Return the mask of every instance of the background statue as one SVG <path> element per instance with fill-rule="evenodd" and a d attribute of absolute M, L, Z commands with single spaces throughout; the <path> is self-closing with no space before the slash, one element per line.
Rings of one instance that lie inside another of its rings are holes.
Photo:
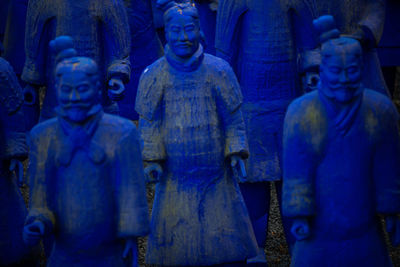
<path fill-rule="evenodd" d="M 22 186 L 23 182 L 23 168 L 22 161 L 26 158 L 28 151 L 26 144 L 24 118 L 21 109 L 23 102 L 22 90 L 13 69 L 7 61 L 0 57 L 0 158 L 0 218 L 0 266 L 12 265 L 21 266 L 33 265 L 29 249 L 22 243 L 22 231 L 27 211 L 20 191 L 18 185 Z"/>
<path fill-rule="evenodd" d="M 141 76 L 135 110 L 140 114 L 139 127 L 144 144 L 143 155 L 149 180 L 157 183 L 152 214 L 151 231 L 148 241 L 146 263 L 167 266 L 205 266 L 238 262 L 244 263 L 247 258 L 257 255 L 257 246 L 246 209 L 236 181 L 245 174 L 243 159 L 248 156 L 245 129 L 241 112 L 242 95 L 234 73 L 226 62 L 211 55 L 203 53 L 200 37 L 199 15 L 194 5 L 189 3 L 179 4 L 172 3 L 164 15 L 167 43 L 165 50 L 166 55 L 147 68 Z"/>
<path fill-rule="evenodd" d="M 381 222 L 377 214 L 386 215 L 386 226 L 394 244 L 400 244 L 400 223 L 397 215 L 400 211 L 400 140 L 398 125 L 398 113 L 388 97 L 366 88 L 362 82 L 363 61 L 361 44 L 355 39 L 342 37 L 329 40 L 322 44 L 320 74 L 321 80 L 318 90 L 307 94 L 296 100 L 290 105 L 285 119 L 283 157 L 284 176 L 283 183 L 283 215 L 294 218 L 291 231 L 297 240 L 292 253 L 292 266 L 392 266 L 381 229 Z M 317 24 L 324 21 L 325 17 L 320 19 Z"/>
<path fill-rule="evenodd" d="M 309 69 L 314 70 L 320 62 L 307 57 L 314 57 L 314 53 L 308 53 L 309 50 L 315 49 L 319 50 L 319 33 L 313 31 L 312 20 L 324 15 L 332 15 L 335 19 L 338 30 L 343 34 L 350 35 L 360 41 L 363 48 L 363 69 L 364 67 L 363 83 L 367 85 L 372 89 L 389 96 L 389 93 L 384 80 L 375 48 L 379 42 L 382 35 L 385 18 L 385 6 L 386 0 L 339 0 L 335 1 L 327 0 L 300 0 L 293 13 L 293 23 L 296 34 L 296 39 L 297 47 L 299 47 L 300 61 L 308 63 L 302 65 L 300 71 L 308 75 Z M 314 76 L 314 71 L 310 71 L 310 75 Z"/>
<path fill-rule="evenodd" d="M 220 0 L 217 15 L 217 30 L 215 43 L 218 56 L 227 60 L 233 67 L 240 83 L 244 97 L 243 110 L 249 144 L 250 157 L 247 162 L 248 178 L 245 183 L 240 184 L 240 188 L 247 205 L 259 246 L 259 256 L 249 262 L 266 263 L 264 248 L 267 235 L 267 227 L 270 208 L 270 192 L 271 182 L 275 182 L 279 201 L 281 194 L 281 182 L 282 174 L 281 167 L 282 133 L 284 116 L 287 107 L 290 102 L 302 93 L 298 82 L 296 62 L 296 52 L 291 22 L 291 11 L 292 3 L 285 0 Z"/>
<path fill-rule="evenodd" d="M 29 174 L 31 185 L 30 209 L 24 230 L 24 239 L 29 244 L 35 244 L 44 236 L 54 233 L 55 239 L 53 248 L 47 266 L 125 266 L 123 260 L 132 251 L 134 263 L 136 262 L 136 237 L 146 235 L 148 231 L 148 212 L 145 192 L 142 160 L 139 144 L 139 137 L 134 124 L 127 120 L 116 116 L 104 114 L 100 103 L 101 72 L 93 60 L 86 57 L 76 57 L 76 51 L 72 48 L 72 40 L 67 37 L 60 37 L 51 44 L 56 51 L 61 51 L 58 55 L 59 62 L 55 71 L 58 100 L 57 117 L 36 126 L 30 133 Z"/>
<path fill-rule="evenodd" d="M 129 82 L 130 72 L 130 66 L 129 59 L 130 45 L 129 26 L 125 8 L 122 0 L 31 0 L 28 5 L 25 44 L 26 60 L 23 72 L 22 79 L 29 85 L 26 89 L 26 101 L 34 105 L 31 112 L 38 112 L 39 100 L 36 94 L 39 86 L 46 86 L 46 93 L 40 115 L 40 121 L 54 117 L 57 103 L 56 91 L 54 87 L 54 77 L 53 73 L 55 66 L 54 59 L 49 51 L 48 44 L 55 36 L 66 35 L 72 36 L 76 40 L 75 47 L 80 55 L 90 57 L 98 63 L 103 86 L 101 103 L 107 113 L 118 113 L 118 106 L 110 100 L 120 100 L 123 96 L 125 83 Z M 34 120 L 28 124 L 32 126 L 38 121 Z"/>
<path fill-rule="evenodd" d="M 134 120 L 138 120 L 138 115 L 134 109 L 135 101 L 137 92 L 137 88 L 141 74 L 146 67 L 151 64 L 163 55 L 163 48 L 160 40 L 159 39 L 154 26 L 151 2 L 150 0 L 124 0 L 129 22 L 131 35 L 131 51 L 130 55 L 131 71 L 131 75 L 129 83 L 126 86 L 125 98 L 118 102 L 121 116 Z"/>

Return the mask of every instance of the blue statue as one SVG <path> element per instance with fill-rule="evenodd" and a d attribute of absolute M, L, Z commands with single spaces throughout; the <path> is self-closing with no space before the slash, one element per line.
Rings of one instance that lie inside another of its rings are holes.
<path fill-rule="evenodd" d="M 57 109 L 57 117 L 41 123 L 32 129 L 30 136 L 29 169 L 28 173 L 31 183 L 31 191 L 30 208 L 24 229 L 24 241 L 29 244 L 35 244 L 43 237 L 54 233 L 55 239 L 51 254 L 47 262 L 48 266 L 125 266 L 123 259 L 132 253 L 135 266 L 137 256 L 136 245 L 136 237 L 146 235 L 148 231 L 148 212 L 145 191 L 143 169 L 138 133 L 133 123 L 125 119 L 104 113 L 100 104 L 102 80 L 99 75 L 101 72 L 94 60 L 86 57 L 77 57 L 70 38 L 62 35 L 50 44 L 58 52 L 55 79 L 59 105 Z"/>
<path fill-rule="evenodd" d="M 0 157 L 1 157 L 0 170 L 1 175 L 0 184 L 0 266 L 6 266 L 10 265 L 15 266 L 25 266 L 35 264 L 31 260 L 30 250 L 22 243 L 22 231 L 27 211 L 20 191 L 18 185 L 22 186 L 23 180 L 23 169 L 22 162 L 26 157 L 28 153 L 28 149 L 26 144 L 24 118 L 21 108 L 23 103 L 23 98 L 22 91 L 17 78 L 12 68 L 8 62 L 0 57 L 0 133 L 1 137 L 0 150 Z"/>
<path fill-rule="evenodd" d="M 146 258 L 146 263 L 164 266 L 204 266 L 235 263 L 243 264 L 247 258 L 257 255 L 257 245 L 245 205 L 236 180 L 245 179 L 244 159 L 248 156 L 245 128 L 241 112 L 242 95 L 234 73 L 226 61 L 203 52 L 200 37 L 199 14 L 192 3 L 175 4 L 171 2 L 164 16 L 167 44 L 165 48 L 165 56 L 148 67 L 141 76 L 136 103 L 136 110 L 140 114 L 139 127 L 143 141 L 143 159 L 146 165 L 145 170 L 149 180 L 156 183 L 151 223 L 151 232 L 149 236 Z"/>
<path fill-rule="evenodd" d="M 294 35 L 292 31 L 290 7 L 295 9 L 287 1 L 279 0 L 220 0 L 217 15 L 217 30 L 215 43 L 218 56 L 224 58 L 233 66 L 241 86 L 244 97 L 243 110 L 249 144 L 250 157 L 247 162 L 248 178 L 245 183 L 239 184 L 246 203 L 259 246 L 259 254 L 257 258 L 251 259 L 248 263 L 266 263 L 264 248 L 267 236 L 267 230 L 270 207 L 270 187 L 273 181 L 276 187 L 279 201 L 281 196 L 281 181 L 282 175 L 281 166 L 282 134 L 284 117 L 288 104 L 301 93 L 297 75 L 296 54 Z"/>
<path fill-rule="evenodd" d="M 26 61 L 22 75 L 22 79 L 28 84 L 25 93 L 27 102 L 33 105 L 32 112 L 37 111 L 39 104 L 37 93 L 39 87 L 46 86 L 46 93 L 40 115 L 40 122 L 56 116 L 55 108 L 57 101 L 53 71 L 55 67 L 55 62 L 48 48 L 48 42 L 56 36 L 65 35 L 73 36 L 75 43 L 75 47 L 80 55 L 92 58 L 98 63 L 102 78 L 102 94 L 101 103 L 107 113 L 118 113 L 118 106 L 111 100 L 120 100 L 125 92 L 124 83 L 129 82 L 130 72 L 130 64 L 129 60 L 130 46 L 129 26 L 125 8 L 122 0 L 31 0 L 28 5 L 25 43 Z M 30 125 L 36 124 L 38 120 L 33 120 Z"/>
<path fill-rule="evenodd" d="M 122 116 L 134 120 L 138 120 L 138 114 L 133 110 L 137 92 L 137 88 L 141 74 L 146 67 L 151 64 L 163 55 L 163 48 L 155 29 L 153 22 L 153 18 L 151 2 L 150 0 L 124 0 L 129 22 L 131 35 L 131 51 L 130 55 L 131 73 L 130 81 L 126 86 L 125 98 L 118 102 L 121 117 Z"/>
<path fill-rule="evenodd" d="M 284 125 L 283 156 L 283 214 L 294 219 L 291 230 L 297 241 L 293 249 L 291 266 L 392 266 L 386 247 L 378 214 L 385 215 L 387 229 L 395 245 L 400 243 L 400 222 L 397 215 L 400 211 L 400 141 L 397 112 L 389 98 L 375 91 L 365 88 L 362 82 L 363 62 L 362 47 L 357 40 L 346 37 L 340 37 L 323 42 L 321 50 L 320 81 L 318 90 L 307 94 L 296 100 L 289 106 Z"/>
<path fill-rule="evenodd" d="M 318 68 L 319 62 L 313 58 L 315 53 L 308 53 L 314 49 L 319 50 L 319 33 L 313 30 L 313 20 L 323 15 L 332 15 L 335 19 L 337 28 L 342 34 L 350 35 L 354 38 L 360 41 L 363 48 L 363 69 L 364 67 L 363 83 L 368 85 L 372 89 L 389 96 L 389 93 L 383 77 L 376 51 L 376 47 L 382 35 L 385 17 L 385 6 L 386 0 L 339 0 L 335 1 L 329 0 L 314 0 L 310 1 L 302 1 L 304 5 L 299 5 L 293 20 L 297 32 L 301 31 L 301 34 L 297 34 L 296 43 L 303 48 L 299 57 L 301 62 L 305 62 L 308 64 L 302 64 L 300 72 L 304 72 L 307 77 L 310 69 Z M 310 71 L 310 75 L 314 78 L 314 71 Z"/>

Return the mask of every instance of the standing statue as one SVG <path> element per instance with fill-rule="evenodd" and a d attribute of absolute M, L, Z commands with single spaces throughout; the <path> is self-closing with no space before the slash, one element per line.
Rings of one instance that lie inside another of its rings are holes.
<path fill-rule="evenodd" d="M 400 139 L 398 125 L 398 115 L 394 106 L 386 96 L 364 87 L 362 80 L 363 59 L 362 48 L 358 40 L 342 37 L 323 42 L 321 50 L 320 82 L 318 90 L 307 94 L 296 100 L 289 106 L 284 125 L 283 158 L 283 214 L 294 219 L 291 230 L 297 241 L 293 249 L 291 266 L 392 266 L 385 243 L 378 214 L 386 215 L 386 226 L 394 244 L 400 243 L 400 222 L 397 216 L 400 212 Z"/>
<path fill-rule="evenodd" d="M 21 79 L 29 85 L 25 88 L 25 98 L 28 103 L 33 105 L 31 113 L 38 111 L 39 103 L 37 92 L 39 87 L 46 86 L 46 93 L 40 115 L 40 121 L 54 117 L 57 104 L 57 99 L 53 72 L 55 67 L 55 61 L 48 48 L 48 44 L 55 36 L 66 35 L 72 36 L 76 40 L 75 47 L 80 55 L 92 58 L 97 62 L 100 72 L 100 77 L 105 77 L 102 81 L 102 94 L 101 103 L 107 113 L 118 113 L 118 106 L 110 100 L 120 100 L 123 96 L 125 83 L 129 82 L 130 72 L 130 64 L 129 59 L 130 45 L 129 26 L 123 0 L 30 0 L 28 5 L 25 44 L 26 60 Z M 33 120 L 30 125 L 36 124 L 38 120 Z"/>
<path fill-rule="evenodd" d="M 363 49 L 363 69 L 364 67 L 363 83 L 368 85 L 372 89 L 389 96 L 389 93 L 384 80 L 375 48 L 379 42 L 382 35 L 385 18 L 385 8 L 386 0 L 338 0 L 334 1 L 330 0 L 303 0 L 301 4 L 297 6 L 297 16 L 294 16 L 294 25 L 299 29 L 301 27 L 308 30 L 302 32 L 303 37 L 296 40 L 301 47 L 308 47 L 300 57 L 300 62 L 310 63 L 302 65 L 301 72 L 305 72 L 307 76 L 308 69 L 312 69 L 319 65 L 319 61 L 313 60 L 314 53 L 308 53 L 314 49 L 319 50 L 319 33 L 310 31 L 313 20 L 323 15 L 330 15 L 334 17 L 339 31 L 360 41 Z M 314 75 L 313 70 L 310 75 Z"/>
<path fill-rule="evenodd" d="M 143 156 L 146 166 L 145 171 L 150 181 L 157 182 L 146 259 L 146 263 L 164 266 L 204 266 L 242 262 L 257 254 L 257 246 L 246 208 L 239 190 L 237 180 L 245 177 L 244 160 L 248 155 L 245 128 L 241 112 L 242 95 L 234 73 L 225 61 L 203 52 L 200 37 L 199 15 L 193 4 L 187 3 L 179 4 L 171 3 L 164 15 L 167 43 L 165 50 L 166 55 L 147 68 L 141 76 L 135 110 L 140 114 L 139 127 L 144 145 Z"/>
<path fill-rule="evenodd" d="M 22 243 L 22 231 L 27 211 L 20 191 L 18 186 L 23 183 L 23 171 L 22 161 L 26 158 L 28 151 L 26 144 L 24 118 L 21 109 L 23 102 L 22 90 L 13 69 L 7 61 L 0 57 L 0 133 L 1 137 L 0 152 L 1 161 L 0 166 L 0 219 L 0 266 L 6 266 L 10 265 L 17 266 L 27 266 L 33 264 L 30 260 L 29 249 Z M 18 179 L 14 179 L 14 173 L 17 178 Z"/>
<path fill-rule="evenodd" d="M 301 92 L 296 71 L 296 62 L 294 36 L 291 30 L 290 10 L 288 1 L 282 0 L 220 0 L 217 15 L 217 30 L 215 43 L 218 56 L 224 58 L 233 66 L 241 86 L 244 97 L 243 110 L 249 144 L 250 157 L 247 162 L 248 178 L 245 183 L 241 183 L 240 187 L 248 209 L 259 247 L 259 253 L 258 257 L 249 261 L 266 265 L 264 250 L 266 239 L 271 195 L 270 186 L 274 181 L 280 201 L 282 171 L 281 170 L 281 159 L 283 122 L 286 109 L 290 102 L 302 93 Z"/>
<path fill-rule="evenodd" d="M 55 237 L 54 245 L 47 266 L 126 266 L 123 260 L 131 251 L 135 265 L 137 256 L 136 245 L 136 237 L 146 235 L 148 231 L 148 212 L 145 191 L 142 161 L 138 134 L 133 123 L 123 118 L 103 113 L 102 107 L 99 103 L 102 81 L 99 76 L 101 72 L 94 60 L 86 57 L 76 57 L 76 52 L 72 47 L 72 39 L 62 36 L 51 43 L 57 52 L 61 50 L 57 57 L 59 61 L 55 71 L 55 77 L 59 106 L 57 110 L 57 117 L 37 125 L 30 133 L 29 176 L 32 186 L 29 212 L 24 230 L 24 240 L 29 244 L 35 244 L 43 237 L 53 233 Z"/>
<path fill-rule="evenodd" d="M 138 115 L 134 109 L 134 105 L 136 97 L 139 80 L 144 69 L 158 59 L 163 55 L 163 48 L 160 40 L 159 39 L 154 26 L 151 2 L 150 0 L 124 0 L 129 22 L 132 41 L 131 42 L 131 51 L 130 55 L 131 73 L 130 81 L 126 86 L 125 98 L 118 102 L 121 116 L 134 120 L 138 120 Z"/>

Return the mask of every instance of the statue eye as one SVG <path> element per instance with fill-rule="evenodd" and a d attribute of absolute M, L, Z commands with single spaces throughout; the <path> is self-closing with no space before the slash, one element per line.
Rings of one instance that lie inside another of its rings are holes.
<path fill-rule="evenodd" d="M 72 87 L 66 85 L 62 85 L 61 87 L 61 91 L 65 93 L 69 93 L 71 91 Z"/>
<path fill-rule="evenodd" d="M 81 93 L 86 92 L 88 91 L 90 87 L 87 85 L 80 85 L 77 87 L 77 91 Z"/>
<path fill-rule="evenodd" d="M 195 29 L 194 25 L 187 25 L 189 26 L 185 26 L 185 31 L 193 31 Z"/>
<path fill-rule="evenodd" d="M 171 26 L 170 28 L 170 32 L 171 31 L 176 33 L 180 31 L 180 28 L 175 26 Z"/>
<path fill-rule="evenodd" d="M 353 74 L 357 72 L 358 70 L 358 68 L 353 66 L 354 67 L 349 67 L 347 70 L 347 71 L 349 74 Z"/>
<path fill-rule="evenodd" d="M 330 72 L 335 74 L 339 74 L 341 70 L 339 69 L 341 68 L 335 67 L 330 67 L 329 70 Z"/>

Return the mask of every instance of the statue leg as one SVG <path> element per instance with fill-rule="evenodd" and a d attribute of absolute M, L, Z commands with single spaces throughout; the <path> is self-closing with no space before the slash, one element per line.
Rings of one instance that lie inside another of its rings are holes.
<path fill-rule="evenodd" d="M 254 183 L 246 183 L 240 184 L 240 188 L 249 213 L 249 216 L 252 223 L 253 229 L 259 248 L 259 255 L 256 257 L 248 260 L 247 265 L 258 266 L 267 266 L 267 262 L 264 251 L 264 248 L 267 236 L 268 223 L 270 203 L 270 182 L 256 182 Z"/>

